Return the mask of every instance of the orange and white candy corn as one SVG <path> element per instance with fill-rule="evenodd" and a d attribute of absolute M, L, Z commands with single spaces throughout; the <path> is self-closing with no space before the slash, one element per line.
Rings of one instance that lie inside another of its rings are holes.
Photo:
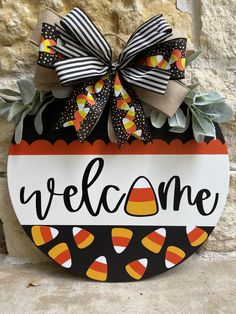
<path fill-rule="evenodd" d="M 155 193 L 153 188 L 150 182 L 147 178 L 144 177 L 140 177 L 136 179 L 132 185 L 128 194 L 127 200 L 126 202 L 125 211 L 129 214 L 133 216 L 148 216 L 156 214 L 158 211 L 158 206 Z"/>
<path fill-rule="evenodd" d="M 105 256 L 100 256 L 93 262 L 87 271 L 86 274 L 89 278 L 99 281 L 106 281 L 107 277 L 108 270 L 107 263 Z"/>
<path fill-rule="evenodd" d="M 131 107 L 128 111 L 125 117 L 125 118 L 131 120 L 132 122 L 135 118 L 135 108 L 133 107 Z"/>
<path fill-rule="evenodd" d="M 114 82 L 114 88 L 115 96 L 118 97 L 121 93 L 121 91 L 123 87 L 122 85 L 118 74 L 116 74 Z"/>
<path fill-rule="evenodd" d="M 49 242 L 56 238 L 59 232 L 57 229 L 47 226 L 33 226 L 31 229 L 32 238 L 36 246 L 40 246 Z"/>
<path fill-rule="evenodd" d="M 165 228 L 159 228 L 149 234 L 144 238 L 143 238 L 141 242 L 142 242 L 143 246 L 152 252 L 157 254 L 158 253 L 160 252 L 164 244 L 166 237 L 166 232 Z"/>
<path fill-rule="evenodd" d="M 93 234 L 86 230 L 78 227 L 74 227 L 72 232 L 73 232 L 74 239 L 79 249 L 83 249 L 87 247 L 94 241 L 94 237 Z"/>
<path fill-rule="evenodd" d="M 184 58 L 182 58 L 176 62 L 176 66 L 180 71 L 184 71 L 186 67 L 186 59 Z"/>
<path fill-rule="evenodd" d="M 173 51 L 170 58 L 169 63 L 172 64 L 176 62 L 180 59 L 181 59 L 182 55 L 182 52 L 178 49 L 177 49 L 173 50 Z"/>
<path fill-rule="evenodd" d="M 127 112 L 130 108 L 127 102 L 128 101 L 126 101 L 123 99 L 119 99 L 117 102 L 117 108 L 121 110 L 127 110 Z"/>
<path fill-rule="evenodd" d="M 77 132 L 80 128 L 80 125 L 81 123 L 85 118 L 89 112 L 90 110 L 90 108 L 84 108 L 82 109 L 81 109 L 75 112 L 74 115 L 75 120 L 72 120 L 64 123 L 63 126 L 64 127 L 74 126 Z"/>
<path fill-rule="evenodd" d="M 48 253 L 48 254 L 52 259 L 63 267 L 68 268 L 70 268 L 72 264 L 71 255 L 68 247 L 66 243 L 60 243 L 53 247 Z"/>
<path fill-rule="evenodd" d="M 165 257 L 165 264 L 168 269 L 173 267 L 180 263 L 185 257 L 185 252 L 181 249 L 175 246 L 169 246 L 167 249 Z"/>
<path fill-rule="evenodd" d="M 98 80 L 100 81 L 96 82 L 95 87 L 95 91 L 96 93 L 100 93 L 100 92 L 103 88 L 105 84 L 104 80 L 100 79 L 102 80 Z"/>
<path fill-rule="evenodd" d="M 56 41 L 55 41 L 51 39 L 44 39 L 42 36 L 41 39 L 40 48 L 39 48 L 41 52 L 44 52 L 50 54 L 54 54 L 56 53 L 54 49 L 49 46 L 55 46 L 57 45 Z"/>
<path fill-rule="evenodd" d="M 163 56 L 161 55 L 155 55 L 153 56 L 147 57 L 146 60 L 146 65 L 149 67 L 157 67 L 163 59 Z"/>
<path fill-rule="evenodd" d="M 128 274 L 133 278 L 137 280 L 140 280 L 143 276 L 145 272 L 147 267 L 148 261 L 146 258 L 141 258 L 143 259 L 136 260 L 128 264 L 125 268 Z"/>
<path fill-rule="evenodd" d="M 204 242 L 205 242 L 208 237 L 208 236 L 207 232 L 202 229 L 198 227 L 192 226 L 187 226 L 186 229 L 188 239 L 191 245 L 191 246 L 195 247 L 200 245 Z"/>
<path fill-rule="evenodd" d="M 127 133 L 131 135 L 135 132 L 137 131 L 137 127 L 135 123 L 132 121 L 126 118 L 123 118 L 123 124 L 125 129 Z"/>
<path fill-rule="evenodd" d="M 120 254 L 121 253 L 126 249 L 129 244 L 131 239 L 133 235 L 133 233 L 131 230 L 124 228 L 113 228 L 112 231 L 112 240 L 113 246 L 116 252 Z"/>

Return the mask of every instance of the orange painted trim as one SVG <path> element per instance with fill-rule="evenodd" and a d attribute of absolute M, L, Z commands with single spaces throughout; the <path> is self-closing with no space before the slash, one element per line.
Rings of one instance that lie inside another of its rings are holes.
<path fill-rule="evenodd" d="M 29 144 L 24 140 L 19 144 L 10 144 L 9 155 L 160 155 L 171 154 L 175 155 L 200 154 L 227 154 L 227 146 L 217 139 L 209 142 L 209 144 L 205 143 L 198 143 L 194 140 L 191 140 L 184 144 L 181 140 L 175 139 L 169 144 L 163 140 L 158 139 L 154 140 L 152 144 L 145 144 L 141 141 L 137 140 L 130 144 L 126 143 L 123 147 L 119 148 L 117 144 L 113 143 L 106 144 L 103 140 L 98 140 L 91 144 L 85 141 L 82 145 L 78 140 L 73 141 L 72 143 L 68 144 L 63 140 L 58 140 L 53 144 L 45 140 L 37 140 L 30 144 Z"/>

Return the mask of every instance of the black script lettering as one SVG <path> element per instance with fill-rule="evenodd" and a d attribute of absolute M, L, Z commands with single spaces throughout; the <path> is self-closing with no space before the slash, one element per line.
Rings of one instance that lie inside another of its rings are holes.
<path fill-rule="evenodd" d="M 23 204 L 27 204 L 34 196 L 35 198 L 36 211 L 37 217 L 41 220 L 45 220 L 49 213 L 52 202 L 54 196 L 63 196 L 64 203 L 67 210 L 71 212 L 75 212 L 79 211 L 84 204 L 91 216 L 98 216 L 100 212 L 102 207 L 109 213 L 113 213 L 117 211 L 124 198 L 127 194 L 123 193 L 113 210 L 108 205 L 108 192 L 113 189 L 118 192 L 121 190 L 115 185 L 106 185 L 102 191 L 100 199 L 96 210 L 94 210 L 91 204 L 89 196 L 89 188 L 94 185 L 96 181 L 100 175 L 103 169 L 104 165 L 104 160 L 101 158 L 95 158 L 88 164 L 85 170 L 82 180 L 82 194 L 80 204 L 77 208 L 74 209 L 71 204 L 71 198 L 78 194 L 78 190 L 76 186 L 72 185 L 66 187 L 63 193 L 59 193 L 55 192 L 55 178 L 49 178 L 47 182 L 47 189 L 49 193 L 49 197 L 47 206 L 44 213 L 42 207 L 42 197 L 40 189 L 35 191 L 25 200 L 25 187 L 20 188 L 20 202 Z M 97 169 L 92 179 L 89 179 L 91 175 L 90 175 L 93 168 L 96 163 L 98 164 Z"/>
<path fill-rule="evenodd" d="M 161 182 L 158 189 L 158 193 L 160 200 L 161 206 L 163 210 L 166 210 L 167 208 L 168 192 L 173 181 L 174 183 L 174 199 L 173 210 L 175 211 L 179 211 L 180 207 L 180 203 L 182 199 L 183 195 L 183 194 L 186 190 L 187 196 L 187 200 L 189 205 L 196 205 L 198 210 L 201 215 L 206 216 L 207 216 L 213 213 L 218 203 L 219 197 L 219 193 L 216 193 L 214 202 L 213 207 L 208 213 L 205 210 L 203 205 L 203 201 L 209 198 L 210 198 L 211 194 L 209 190 L 205 189 L 200 190 L 197 194 L 194 200 L 192 200 L 192 190 L 191 186 L 187 185 L 182 188 L 181 187 L 180 177 L 178 176 L 173 176 L 167 183 L 163 182 Z"/>
<path fill-rule="evenodd" d="M 54 195 L 64 195 L 62 194 L 55 193 L 55 181 L 53 178 L 49 178 L 47 182 L 47 188 L 49 193 L 49 198 L 48 203 L 46 209 L 44 213 L 42 212 L 42 208 L 41 191 L 38 190 L 34 191 L 25 201 L 24 193 L 25 195 L 25 187 L 22 187 L 20 191 L 20 200 L 22 204 L 27 204 L 35 195 L 36 211 L 37 215 L 40 220 L 45 220 L 49 212 L 52 202 Z"/>

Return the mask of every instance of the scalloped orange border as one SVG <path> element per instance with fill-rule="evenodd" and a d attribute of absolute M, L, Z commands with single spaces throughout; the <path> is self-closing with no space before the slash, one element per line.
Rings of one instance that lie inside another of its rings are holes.
<path fill-rule="evenodd" d="M 145 144 L 141 141 L 135 141 L 130 144 L 126 143 L 123 147 L 119 148 L 117 144 L 113 143 L 106 144 L 103 140 L 98 140 L 91 144 L 89 142 L 85 142 L 82 144 L 77 140 L 69 144 L 68 144 L 63 140 L 58 140 L 53 144 L 45 140 L 37 140 L 30 144 L 29 144 L 24 140 L 19 144 L 10 144 L 9 155 L 160 155 L 171 154 L 175 155 L 196 154 L 228 154 L 226 144 L 222 144 L 221 140 L 213 140 L 208 143 L 198 143 L 193 140 L 191 140 L 184 144 L 181 140 L 175 139 L 169 144 L 163 140 L 157 139 L 151 144 Z"/>

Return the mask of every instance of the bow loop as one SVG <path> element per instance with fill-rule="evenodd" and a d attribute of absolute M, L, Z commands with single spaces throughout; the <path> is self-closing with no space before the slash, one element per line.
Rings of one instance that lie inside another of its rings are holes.
<path fill-rule="evenodd" d="M 95 57 L 102 61 L 105 65 L 109 65 L 111 61 L 112 57 L 112 52 L 110 47 L 106 40 L 99 31 L 89 18 L 83 11 L 76 7 L 65 17 L 61 21 L 60 23 L 63 29 L 68 33 L 91 54 Z"/>
<path fill-rule="evenodd" d="M 106 74 L 109 68 L 108 66 L 104 66 L 104 64 L 95 57 L 91 56 L 87 56 L 85 57 L 73 58 L 61 61 L 56 62 L 54 65 L 60 81 L 63 86 L 68 86 L 86 80 L 96 77 L 100 77 Z"/>
<path fill-rule="evenodd" d="M 122 52 L 119 57 L 119 62 L 122 68 L 126 67 L 138 54 L 150 47 L 166 39 L 171 36 L 172 30 L 162 15 L 158 15 L 149 20 L 141 25 L 134 33 L 129 40 L 126 46 Z"/>
<path fill-rule="evenodd" d="M 151 68 L 144 66 L 137 66 L 133 67 L 125 67 L 127 68 L 121 70 L 121 72 L 125 80 L 131 84 L 135 86 L 138 86 L 148 90 L 154 92 L 161 94 L 165 94 L 166 88 L 171 75 L 171 71 L 166 71 L 156 68 Z"/>

